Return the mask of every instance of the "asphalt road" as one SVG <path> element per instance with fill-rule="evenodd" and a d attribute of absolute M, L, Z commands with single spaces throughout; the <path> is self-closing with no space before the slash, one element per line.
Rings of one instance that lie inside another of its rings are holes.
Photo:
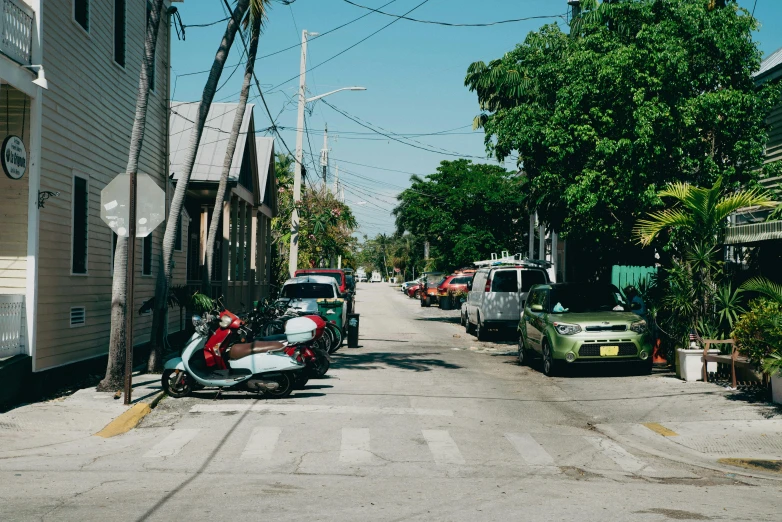
<path fill-rule="evenodd" d="M 0 463 L 0 520 L 76 520 L 81 521 L 168 520 L 433 520 L 442 521 L 508 520 L 651 521 L 678 520 L 778 520 L 782 483 L 712 470 L 656 456 L 615 441 L 595 426 L 603 424 L 655 422 L 661 418 L 686 421 L 759 414 L 703 387 L 686 388 L 667 375 L 635 376 L 614 371 L 608 374 L 583 373 L 549 380 L 535 367 L 520 367 L 515 363 L 513 342 L 479 343 L 458 325 L 458 313 L 423 308 L 386 284 L 360 284 L 356 309 L 361 315 L 361 348 L 338 351 L 328 375 L 285 400 L 261 400 L 247 394 L 225 392 L 218 401 L 210 391 L 186 399 L 164 399 L 137 429 L 117 437 L 37 449 Z"/>

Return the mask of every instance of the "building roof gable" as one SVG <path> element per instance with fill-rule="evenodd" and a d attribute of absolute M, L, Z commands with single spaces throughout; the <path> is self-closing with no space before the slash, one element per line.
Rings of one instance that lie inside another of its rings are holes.
<path fill-rule="evenodd" d="M 219 182 L 222 172 L 228 142 L 238 104 L 234 103 L 213 103 L 209 111 L 190 179 L 194 181 Z M 174 178 L 178 179 L 183 169 L 187 156 L 193 129 L 198 117 L 199 103 L 179 102 L 172 102 L 169 131 L 170 143 L 170 168 Z M 253 104 L 247 104 L 231 165 L 228 181 L 234 182 L 238 181 L 244 154 L 246 150 L 248 132 L 253 128 Z"/>

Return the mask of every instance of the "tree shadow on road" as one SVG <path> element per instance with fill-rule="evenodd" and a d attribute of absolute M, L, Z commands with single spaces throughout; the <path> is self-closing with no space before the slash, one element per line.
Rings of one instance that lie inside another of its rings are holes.
<path fill-rule="evenodd" d="M 420 372 L 430 371 L 435 368 L 454 369 L 461 369 L 463 367 L 437 358 L 427 357 L 436 354 L 430 353 L 405 354 L 397 353 L 376 353 L 354 354 L 342 353 L 331 362 L 331 368 L 363 370 L 371 370 L 389 368 Z"/>

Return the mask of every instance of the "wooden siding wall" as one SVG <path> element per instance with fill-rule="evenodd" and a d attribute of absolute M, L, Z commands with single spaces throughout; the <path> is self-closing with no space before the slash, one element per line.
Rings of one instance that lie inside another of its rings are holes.
<path fill-rule="evenodd" d="M 72 20 L 72 1 L 44 2 L 43 56 L 49 88 L 43 96 L 42 164 L 41 190 L 60 191 L 60 197 L 50 200 L 40 214 L 40 250 L 39 299 L 37 325 L 36 369 L 40 370 L 105 354 L 108 348 L 111 292 L 111 232 L 99 216 L 100 191 L 116 174 L 125 170 L 135 106 L 145 32 L 146 0 L 127 0 L 126 68 L 119 67 L 113 60 L 113 2 L 90 2 L 90 30 L 89 35 Z M 166 88 L 168 81 L 168 26 L 164 19 L 161 23 L 156 56 L 155 92 L 150 95 L 140 170 L 156 178 L 161 189 L 165 187 L 166 172 L 167 112 Z M 70 275 L 72 177 L 76 173 L 89 176 L 88 275 Z M 141 249 L 139 241 L 136 262 L 135 330 L 137 343 L 146 340 L 151 317 L 137 316 L 138 307 L 153 294 L 155 278 L 141 276 Z M 86 323 L 83 327 L 69 328 L 69 309 L 76 306 L 86 306 Z M 158 268 L 163 230 L 163 224 L 153 234 L 153 275 Z"/>
<path fill-rule="evenodd" d="M 782 160 L 782 99 L 780 103 L 773 108 L 766 120 L 767 124 L 770 126 L 768 139 L 766 147 L 766 156 L 765 161 L 766 163 Z"/>
<path fill-rule="evenodd" d="M 0 206 L 0 294 L 9 294 L 24 295 L 26 290 L 27 231 L 28 210 L 29 170 L 20 180 L 13 180 L 0 170 L 0 192 L 2 199 Z M 8 124 L 0 124 L 0 144 L 10 134 L 20 136 L 24 142 L 29 158 L 30 146 L 30 100 L 26 95 L 7 84 L 1 84 L 0 89 L 0 122 Z"/>

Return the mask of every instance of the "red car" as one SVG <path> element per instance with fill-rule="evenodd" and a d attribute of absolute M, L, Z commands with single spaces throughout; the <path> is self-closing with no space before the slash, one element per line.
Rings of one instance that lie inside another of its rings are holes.
<path fill-rule="evenodd" d="M 345 271 L 340 269 L 330 269 L 322 268 L 320 269 L 300 269 L 295 271 L 295 276 L 306 275 L 316 275 L 333 277 L 336 280 L 340 295 L 344 297 L 347 293 L 348 289 Z"/>
<path fill-rule="evenodd" d="M 438 296 L 443 297 L 449 294 L 454 294 L 462 291 L 467 292 L 468 290 L 468 283 L 472 281 L 475 273 L 457 273 L 447 276 L 445 279 L 437 288 Z"/>
<path fill-rule="evenodd" d="M 408 297 L 413 298 L 418 298 L 420 293 L 421 285 L 420 281 L 414 284 L 409 286 L 406 290 Z"/>

